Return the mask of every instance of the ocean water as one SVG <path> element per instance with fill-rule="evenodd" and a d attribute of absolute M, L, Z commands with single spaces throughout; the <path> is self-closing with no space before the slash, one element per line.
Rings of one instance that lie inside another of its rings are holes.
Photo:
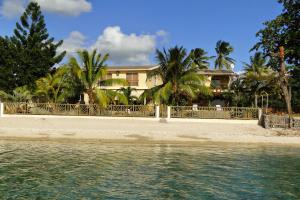
<path fill-rule="evenodd" d="M 296 147 L 261 145 L 213 144 L 206 143 L 192 146 L 159 144 L 136 144 L 82 143 L 34 142 L 8 141 L 0 141 L 0 199 L 59 199 L 63 200 L 74 199 L 195 199 L 281 199 L 285 200 L 292 199 L 300 199 L 300 148 Z"/>

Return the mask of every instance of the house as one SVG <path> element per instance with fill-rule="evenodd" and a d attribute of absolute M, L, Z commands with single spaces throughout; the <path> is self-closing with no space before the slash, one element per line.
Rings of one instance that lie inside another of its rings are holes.
<path fill-rule="evenodd" d="M 198 72 L 201 74 L 205 76 L 207 78 L 206 85 L 207 86 L 212 88 L 213 93 L 221 93 L 227 91 L 235 77 L 236 77 L 239 75 L 237 74 L 231 70 L 219 70 L 205 69 Z"/>
<path fill-rule="evenodd" d="M 146 90 L 162 84 L 161 78 L 156 76 L 151 78 L 152 79 L 147 79 L 147 75 L 152 71 L 158 68 L 158 65 L 150 65 L 146 66 L 108 66 L 108 73 L 104 79 L 123 79 L 127 80 L 128 84 L 131 88 L 134 88 L 133 95 L 138 97 Z M 199 71 L 199 74 L 203 74 L 207 79 L 205 85 L 212 88 L 213 94 L 217 94 L 225 92 L 229 87 L 232 81 L 232 80 L 238 75 L 231 70 L 216 70 L 207 69 Z M 107 85 L 99 83 L 99 87 L 103 89 L 117 90 L 125 86 L 117 85 Z"/>
<path fill-rule="evenodd" d="M 154 65 L 150 65 L 148 66 L 110 66 L 107 68 L 108 72 L 104 80 L 107 79 L 124 79 L 128 82 L 128 86 L 129 86 L 134 89 L 132 96 L 133 95 L 138 97 L 146 90 L 152 88 L 163 83 L 160 78 L 158 77 L 152 77 L 151 79 L 147 79 L 147 77 L 148 73 L 155 69 L 159 67 L 160 66 Z M 103 89 L 117 90 L 125 86 L 117 85 L 106 85 L 99 83 L 99 87 Z"/>

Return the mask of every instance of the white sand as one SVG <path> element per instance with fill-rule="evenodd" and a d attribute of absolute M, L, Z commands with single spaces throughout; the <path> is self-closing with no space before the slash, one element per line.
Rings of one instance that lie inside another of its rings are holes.
<path fill-rule="evenodd" d="M 22 139 L 88 139 L 106 141 L 149 142 L 224 142 L 247 143 L 265 143 L 288 144 L 300 144 L 300 136 L 276 136 L 277 132 L 273 130 L 267 130 L 257 125 L 257 121 L 251 120 L 190 120 L 172 119 L 166 123 L 155 119 L 133 118 L 75 117 L 49 116 L 15 116 L 11 115 L 0 118 L 0 139 L 17 138 Z"/>

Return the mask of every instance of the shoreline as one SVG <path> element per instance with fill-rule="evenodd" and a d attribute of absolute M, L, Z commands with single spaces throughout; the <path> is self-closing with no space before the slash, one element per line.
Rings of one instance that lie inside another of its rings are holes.
<path fill-rule="evenodd" d="M 0 118 L 0 140 L 22 140 L 45 141 L 80 141 L 110 143 L 134 143 L 157 144 L 186 144 L 219 143 L 254 144 L 273 144 L 300 145 L 300 130 L 296 130 L 297 135 L 291 136 L 281 135 L 280 132 L 285 133 L 286 130 L 275 130 L 265 129 L 257 125 L 257 120 L 216 120 L 200 119 L 194 120 L 182 119 L 160 120 L 153 118 L 128 118 L 96 117 L 76 117 L 54 116 L 34 116 L 11 115 Z"/>

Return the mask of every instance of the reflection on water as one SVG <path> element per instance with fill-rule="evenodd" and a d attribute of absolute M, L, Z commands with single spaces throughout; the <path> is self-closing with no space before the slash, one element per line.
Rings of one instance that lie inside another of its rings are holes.
<path fill-rule="evenodd" d="M 221 144 L 204 144 L 197 146 L 152 145 L 124 144 L 105 144 L 33 142 L 16 142 L 0 141 L 0 199 L 300 199 L 300 148 L 294 147 Z"/>

